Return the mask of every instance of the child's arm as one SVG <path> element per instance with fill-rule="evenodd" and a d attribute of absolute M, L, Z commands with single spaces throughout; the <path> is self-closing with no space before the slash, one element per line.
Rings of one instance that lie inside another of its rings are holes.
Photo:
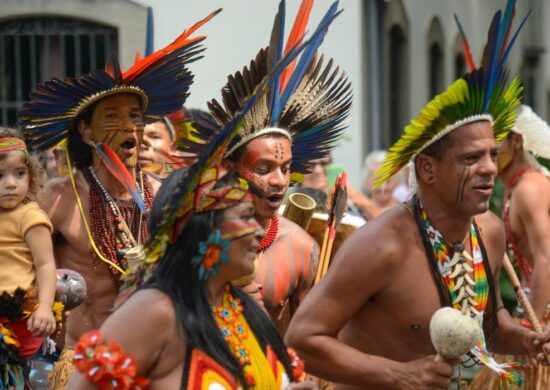
<path fill-rule="evenodd" d="M 36 271 L 36 275 L 39 297 L 39 307 L 32 314 L 27 322 L 28 328 L 34 336 L 46 336 L 53 333 L 56 327 L 55 319 L 52 312 L 52 308 L 55 296 L 56 288 L 56 270 L 50 231 L 45 225 L 36 225 L 29 229 L 25 235 L 25 240 L 30 248 L 31 254 Z"/>

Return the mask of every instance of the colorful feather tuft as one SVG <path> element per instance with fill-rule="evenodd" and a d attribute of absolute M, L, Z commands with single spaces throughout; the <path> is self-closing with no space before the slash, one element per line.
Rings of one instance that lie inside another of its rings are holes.
<path fill-rule="evenodd" d="M 143 196 L 138 188 L 134 178 L 132 178 L 131 174 L 115 152 L 106 144 L 98 144 L 94 144 L 94 148 L 98 153 L 104 165 L 108 170 L 128 191 L 132 195 L 141 211 L 145 214 L 146 209 Z"/>

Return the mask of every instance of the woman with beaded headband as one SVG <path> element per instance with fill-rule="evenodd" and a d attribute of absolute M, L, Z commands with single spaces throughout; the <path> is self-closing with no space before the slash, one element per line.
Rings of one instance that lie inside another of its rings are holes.
<path fill-rule="evenodd" d="M 29 373 L 27 362 L 39 349 L 45 337 L 53 333 L 56 328 L 56 320 L 60 321 L 63 305 L 58 302 L 54 303 L 56 284 L 55 262 L 53 252 L 51 237 L 52 226 L 46 213 L 35 202 L 37 193 L 43 184 L 45 174 L 36 156 L 28 154 L 26 145 L 18 131 L 0 127 L 0 221 L 0 256 L 1 262 L 0 293 L 0 388 L 23 388 Z M 53 308 L 56 312 L 54 318 Z"/>
<path fill-rule="evenodd" d="M 518 80 L 508 81 L 505 61 L 518 32 L 511 31 L 515 2 L 510 0 L 504 12 L 497 12 L 490 27 L 482 65 L 462 77 L 433 99 L 405 129 L 404 134 L 390 150 L 378 176 L 379 185 L 412 159 L 417 179 L 417 192 L 412 200 L 387 211 L 346 240 L 333 260 L 339 267 L 330 270 L 321 283 L 312 290 L 300 307 L 289 327 L 287 341 L 306 361 L 308 372 L 339 383 L 337 389 L 423 388 L 448 389 L 458 360 L 444 361 L 434 360 L 435 350 L 430 340 L 429 323 L 434 312 L 442 306 L 451 306 L 476 319 L 484 331 L 463 362 L 467 365 L 480 361 L 497 372 L 502 380 L 517 383 L 522 379 L 506 365 L 498 364 L 487 351 L 539 355 L 542 346 L 549 348 L 550 330 L 540 335 L 517 326 L 502 307 L 499 295 L 498 277 L 504 253 L 504 232 L 498 218 L 487 211 L 497 171 L 496 164 L 497 144 L 512 127 L 522 88 Z"/>
<path fill-rule="evenodd" d="M 301 175 L 308 173 L 314 162 L 328 156 L 345 127 L 344 123 L 351 106 L 351 86 L 345 74 L 335 67 L 331 58 L 327 64 L 317 52 L 324 35 L 306 49 L 299 59 L 283 72 L 277 80 L 269 86 L 268 93 L 260 99 L 245 118 L 245 123 L 237 135 L 230 143 L 226 155 L 226 165 L 248 180 L 253 195 L 256 217 L 266 233 L 260 245 L 261 251 L 257 272 L 253 282 L 246 287 L 247 291 L 259 293 L 271 317 L 276 323 L 281 334 L 285 333 L 290 318 L 312 285 L 318 261 L 318 246 L 308 234 L 295 224 L 277 214 L 291 180 L 300 180 Z M 268 47 L 260 50 L 256 57 L 242 71 L 229 76 L 227 85 L 222 89 L 222 103 L 212 100 L 209 104 L 210 111 L 219 124 L 226 124 L 239 111 L 245 99 L 283 53 L 302 39 L 313 5 L 313 0 L 303 0 L 286 43 L 284 34 L 286 2 L 282 0 L 276 15 Z M 189 143 L 187 151 L 197 154 L 208 141 L 209 132 L 197 130 L 203 143 Z M 331 6 L 322 20 L 321 25 L 334 19 L 339 12 L 337 0 Z"/>
<path fill-rule="evenodd" d="M 104 69 L 62 80 L 54 79 L 37 86 L 36 91 L 30 94 L 30 102 L 21 109 L 19 116 L 30 148 L 39 151 L 61 144 L 67 147 L 70 177 L 49 181 L 41 197 L 40 204 L 50 215 L 56 236 L 55 252 L 58 266 L 75 270 L 83 276 L 88 287 L 88 303 L 75 309 L 67 321 L 65 350 L 54 371 L 53 388 L 61 388 L 71 369 L 71 348 L 84 332 L 99 327 L 109 314 L 129 261 L 143 255 L 142 244 L 147 239 L 146 218 L 154 193 L 147 177 L 143 176 L 137 164 L 139 148 L 142 137 L 145 117 L 166 115 L 181 108 L 187 97 L 193 77 L 188 68 L 190 63 L 200 58 L 204 36 L 193 36 L 195 32 L 215 15 L 216 11 L 187 30 L 168 46 L 138 61 L 123 74 L 115 57 L 111 57 Z"/>
<path fill-rule="evenodd" d="M 151 278 L 104 323 L 100 330 L 85 334 L 76 345 L 74 360 L 80 374 L 74 374 L 68 385 L 68 389 L 102 388 L 105 383 L 123 383 L 132 388 L 158 387 L 175 389 L 223 388 L 288 389 L 289 382 L 299 378 L 301 363 L 290 356 L 267 315 L 249 296 L 230 284 L 231 280 L 237 279 L 252 272 L 263 231 L 254 217 L 254 209 L 247 183 L 217 166 L 210 166 L 201 177 L 196 192 L 193 210 L 175 225 L 171 240 Z M 189 170 L 179 169 L 166 178 L 155 199 L 149 221 L 149 230 L 154 236 L 163 222 L 164 206 L 172 201 L 173 193 Z M 106 365 L 100 356 L 111 352 L 113 357 Z M 132 331 L 128 332 L 127 323 L 132 323 Z"/>
<path fill-rule="evenodd" d="M 227 389 L 247 388 L 272 389 L 312 388 L 305 384 L 294 385 L 289 383 L 300 378 L 304 367 L 297 358 L 287 352 L 281 339 L 270 320 L 256 302 L 229 282 L 252 273 L 263 231 L 254 216 L 254 210 L 247 182 L 221 168 L 220 163 L 229 142 L 239 130 L 245 115 L 264 93 L 267 85 L 308 45 L 309 41 L 297 48 L 293 48 L 274 67 L 273 71 L 259 83 L 238 114 L 212 138 L 195 163 L 188 168 L 177 170 L 165 179 L 154 202 L 149 221 L 150 239 L 146 248 L 148 255 L 147 263 L 136 264 L 127 280 L 143 286 L 117 309 L 101 328 L 84 335 L 76 346 L 74 361 L 81 374 L 75 374 L 68 385 L 70 389 L 84 389 L 109 384 L 115 388 L 143 388 L 149 384 L 153 387 L 192 389 L 212 388 Z M 131 331 L 124 325 L 133 323 Z"/>

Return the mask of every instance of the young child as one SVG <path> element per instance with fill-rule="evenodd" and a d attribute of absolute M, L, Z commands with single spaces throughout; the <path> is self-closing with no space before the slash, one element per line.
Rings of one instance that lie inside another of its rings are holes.
<path fill-rule="evenodd" d="M 44 337 L 50 335 L 56 329 L 56 321 L 52 312 L 56 287 L 56 271 L 51 236 L 52 226 L 46 213 L 33 201 L 44 180 L 44 173 L 37 159 L 29 154 L 24 142 L 15 130 L 0 127 L 0 328 L 0 389 L 12 386 L 19 389 L 26 376 L 26 360 L 35 354 L 40 347 Z"/>

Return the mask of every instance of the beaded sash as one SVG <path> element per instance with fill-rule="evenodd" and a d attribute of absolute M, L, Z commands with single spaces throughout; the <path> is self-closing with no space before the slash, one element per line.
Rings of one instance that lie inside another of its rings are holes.
<path fill-rule="evenodd" d="M 450 294 L 452 307 L 476 319 L 479 323 L 481 330 L 481 337 L 469 352 L 508 383 L 521 385 L 522 379 L 520 374 L 506 370 L 517 365 L 517 363 L 509 362 L 499 364 L 488 352 L 483 331 L 483 318 L 488 301 L 489 289 L 485 266 L 477 232 L 472 222 L 470 229 L 470 240 L 473 256 L 469 255 L 462 244 L 454 244 L 453 249 L 454 255 L 450 256 L 451 250 L 442 235 L 430 222 L 426 211 L 419 205 L 423 227 L 431 245 L 439 273 Z M 469 274 L 473 274 L 473 278 Z"/>

